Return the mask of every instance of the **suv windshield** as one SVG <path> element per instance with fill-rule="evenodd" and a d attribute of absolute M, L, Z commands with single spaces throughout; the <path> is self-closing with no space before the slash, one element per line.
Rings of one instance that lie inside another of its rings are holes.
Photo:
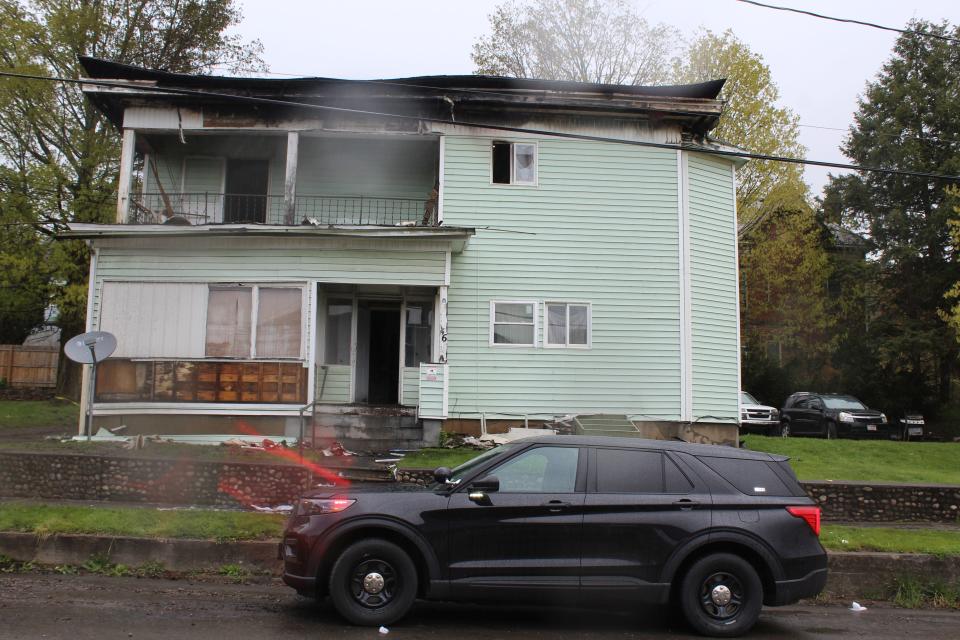
<path fill-rule="evenodd" d="M 495 447 L 464 463 L 453 469 L 448 480 L 448 484 L 458 484 L 464 478 L 470 475 L 479 467 L 494 457 L 509 453 L 512 450 L 519 446 L 511 443 Z"/>
<path fill-rule="evenodd" d="M 754 397 L 752 397 L 749 393 L 740 391 L 740 403 L 743 405 L 761 405 Z"/>
<path fill-rule="evenodd" d="M 832 409 L 844 409 L 863 410 L 867 407 L 858 400 L 849 396 L 832 397 L 828 396 L 823 396 L 822 399 L 827 408 Z"/>

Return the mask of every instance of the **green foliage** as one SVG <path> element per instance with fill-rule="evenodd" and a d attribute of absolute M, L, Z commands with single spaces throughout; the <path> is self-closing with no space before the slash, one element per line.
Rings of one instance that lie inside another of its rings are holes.
<path fill-rule="evenodd" d="M 53 302 L 60 313 L 57 322 L 67 337 L 81 331 L 84 325 L 89 254 L 85 244 L 77 241 L 50 243 L 51 236 L 69 222 L 105 222 L 114 218 L 119 151 L 118 131 L 83 96 L 78 85 L 4 78 L 0 85 L 0 223 L 15 223 L 16 237 L 0 244 L 0 328 L 15 337 L 40 323 L 45 306 Z M 204 73 L 224 65 L 235 70 L 263 68 L 260 42 L 247 42 L 225 32 L 240 21 L 241 13 L 234 0 L 106 0 L 98 2 L 76 2 L 72 0 L 0 0 L 0 65 L 8 71 L 75 78 L 83 76 L 77 56 L 96 56 L 120 62 L 177 72 Z"/>
<path fill-rule="evenodd" d="M 875 298 L 869 299 L 868 319 L 871 325 L 868 340 L 853 340 L 848 352 L 865 351 L 871 353 L 874 377 L 883 383 L 874 386 L 873 394 L 931 411 L 949 400 L 950 383 L 960 351 L 954 330 L 943 318 L 950 315 L 943 298 L 960 279 L 960 264 L 956 259 L 948 222 L 955 216 L 955 200 L 944 180 L 866 173 L 832 177 L 822 204 L 828 218 L 865 231 L 876 248 Z M 859 164 L 947 174 L 960 174 L 960 153 L 952 142 L 960 139 L 960 48 L 944 41 L 907 33 L 898 38 L 891 56 L 875 80 L 868 84 L 855 116 L 855 123 L 842 149 L 847 156 Z M 910 29 L 957 37 L 960 29 L 945 24 L 911 22 Z"/>
<path fill-rule="evenodd" d="M 156 561 L 150 561 L 139 566 L 135 571 L 136 575 L 140 577 L 153 578 L 160 578 L 164 576 L 166 572 L 166 570 L 162 562 Z"/>
<path fill-rule="evenodd" d="M 942 581 L 922 581 L 913 576 L 903 576 L 894 580 L 893 591 L 893 601 L 896 605 L 907 608 L 921 608 L 926 607 L 955 609 L 960 607 L 960 584 L 956 583 L 952 584 Z"/>
<path fill-rule="evenodd" d="M 451 449 L 441 448 L 424 448 L 407 455 L 397 463 L 400 469 L 434 469 L 441 466 L 453 468 L 479 455 L 482 451 L 470 448 Z"/>
<path fill-rule="evenodd" d="M 748 449 L 789 456 L 791 465 L 800 480 L 851 480 L 901 482 L 909 483 L 960 484 L 960 446 L 954 443 L 885 441 L 881 440 L 826 440 L 811 438 L 786 438 L 745 435 L 743 441 Z"/>
<path fill-rule="evenodd" d="M 252 574 L 250 570 L 238 564 L 224 564 L 218 570 L 218 574 L 232 578 L 234 582 L 240 583 L 245 581 L 250 578 Z"/>
<path fill-rule="evenodd" d="M 6 428 L 53 427 L 75 428 L 79 419 L 79 408 L 74 402 L 59 400 L 42 400 L 38 401 L 22 400 L 0 400 L 0 429 Z"/>
<path fill-rule="evenodd" d="M 156 538 L 178 538 L 211 539 L 221 541 L 270 539 L 280 536 L 284 520 L 282 516 L 267 514 L 220 511 L 161 511 L 145 508 L 89 507 L 6 503 L 0 505 L 0 531 L 20 531 L 43 535 L 67 533 L 94 534 Z"/>
<path fill-rule="evenodd" d="M 472 57 L 478 74 L 616 84 L 656 84 L 668 81 L 671 64 L 670 56 L 677 38 L 676 30 L 662 25 L 650 26 L 626 0 L 536 0 L 527 4 L 507 2 L 497 7 L 489 17 L 491 33 L 474 43 Z"/>
<path fill-rule="evenodd" d="M 824 524 L 821 532 L 820 541 L 827 550 L 852 552 L 859 551 L 869 551 L 895 553 L 916 553 L 940 556 L 953 556 L 960 555 L 960 532 L 953 530 L 898 527 L 852 526 Z"/>

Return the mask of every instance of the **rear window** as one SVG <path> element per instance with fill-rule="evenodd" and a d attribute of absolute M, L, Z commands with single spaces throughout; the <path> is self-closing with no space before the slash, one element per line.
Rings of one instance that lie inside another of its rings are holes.
<path fill-rule="evenodd" d="M 762 496 L 793 496 L 794 492 L 787 486 L 767 461 L 759 460 L 713 457 L 704 456 L 699 459 L 726 480 L 742 493 L 749 495 Z"/>

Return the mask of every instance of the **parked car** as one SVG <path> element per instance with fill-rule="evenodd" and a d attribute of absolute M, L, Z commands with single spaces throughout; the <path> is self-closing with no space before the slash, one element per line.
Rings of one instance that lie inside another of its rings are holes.
<path fill-rule="evenodd" d="M 813 435 L 831 439 L 841 437 L 898 437 L 897 429 L 882 412 L 870 409 L 856 398 L 850 395 L 797 392 L 788 397 L 781 411 L 781 435 Z"/>
<path fill-rule="evenodd" d="M 763 405 L 747 392 L 740 391 L 740 433 L 756 433 L 774 435 L 779 435 L 780 419 L 779 411 L 774 407 Z"/>
<path fill-rule="evenodd" d="M 784 605 L 820 593 L 826 581 L 826 555 L 819 541 L 820 510 L 799 485 L 785 457 L 727 447 L 613 437 L 553 436 L 527 438 L 490 450 L 453 470 L 437 468 L 434 483 L 427 487 L 400 484 L 321 488 L 299 500 L 285 530 L 280 548 L 286 583 L 305 596 L 329 596 L 336 610 L 352 624 L 376 626 L 390 624 L 404 617 L 417 597 L 435 600 L 571 603 L 618 602 L 628 609 L 639 603 L 677 603 L 692 627 L 703 634 L 728 637 L 743 634 L 755 624 L 762 605 Z"/>

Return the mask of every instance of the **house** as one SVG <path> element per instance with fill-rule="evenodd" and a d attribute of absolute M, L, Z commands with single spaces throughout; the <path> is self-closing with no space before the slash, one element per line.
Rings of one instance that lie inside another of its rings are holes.
<path fill-rule="evenodd" d="M 379 446 L 436 442 L 440 428 L 467 433 L 509 424 L 538 423 L 563 415 L 617 414 L 666 437 L 700 430 L 702 440 L 736 441 L 739 377 L 734 158 L 710 153 L 721 148 L 706 136 L 721 116 L 720 81 L 675 87 L 617 86 L 473 76 L 441 76 L 371 81 L 239 78 L 172 74 L 84 58 L 86 96 L 123 132 L 116 223 L 71 225 L 64 237 L 86 239 L 91 247 L 88 329 L 110 331 L 118 337 L 118 351 L 100 367 L 93 410 L 96 427 L 126 425 L 128 432 L 298 434 L 304 415 L 308 434 Z"/>

